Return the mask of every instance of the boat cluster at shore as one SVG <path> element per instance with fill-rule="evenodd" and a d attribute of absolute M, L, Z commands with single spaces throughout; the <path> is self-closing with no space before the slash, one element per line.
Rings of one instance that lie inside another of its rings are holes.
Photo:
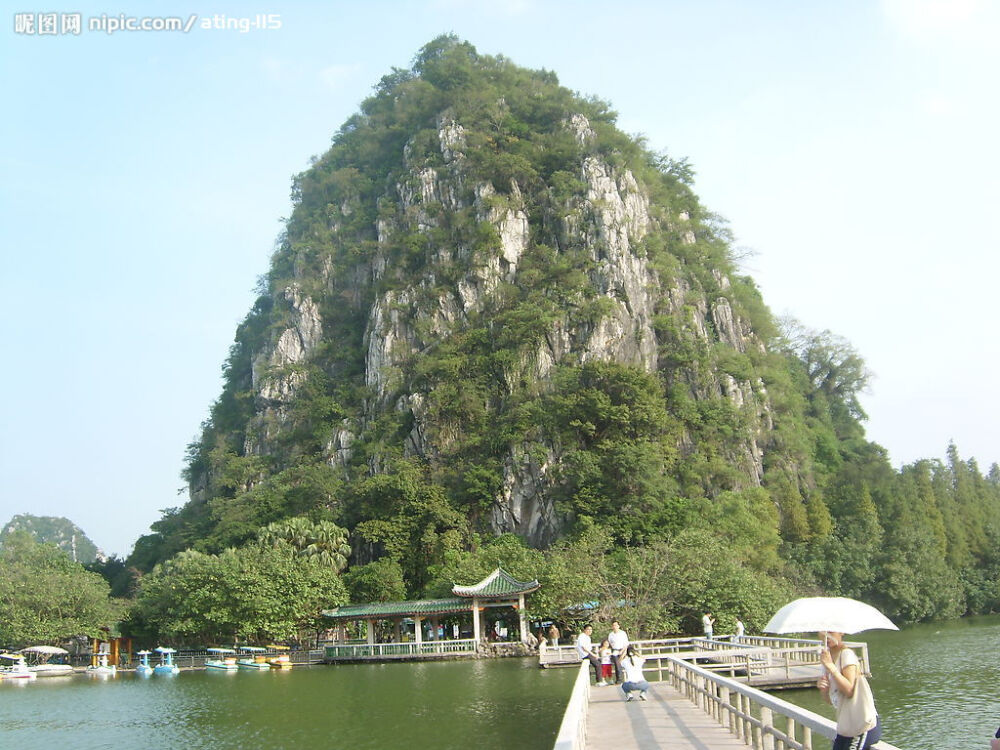
<path fill-rule="evenodd" d="M 43 677 L 70 676 L 76 674 L 110 677 L 121 671 L 130 671 L 139 676 L 146 677 L 154 675 L 175 675 L 181 671 L 175 660 L 176 649 L 167 647 L 158 647 L 152 651 L 144 650 L 136 652 L 138 662 L 133 668 L 121 667 L 109 662 L 109 654 L 105 652 L 94 653 L 92 664 L 84 669 L 77 669 L 65 662 L 70 652 L 59 647 L 43 645 L 29 647 L 13 653 L 0 653 L 0 681 L 28 681 Z M 273 653 L 287 650 L 286 647 L 269 647 L 240 646 L 233 648 L 208 648 L 204 666 L 206 671 L 223 671 L 228 672 L 242 670 L 259 671 L 275 669 L 284 670 L 293 667 L 288 653 Z M 158 655 L 158 663 L 150 664 L 150 657 L 154 654 Z"/>

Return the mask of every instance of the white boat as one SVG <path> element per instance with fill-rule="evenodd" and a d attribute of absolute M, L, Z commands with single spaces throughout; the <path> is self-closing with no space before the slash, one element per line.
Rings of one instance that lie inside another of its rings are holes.
<path fill-rule="evenodd" d="M 105 651 L 100 651 L 92 656 L 92 664 L 88 667 L 86 671 L 88 675 L 107 677 L 115 676 L 117 672 L 117 666 L 109 663 L 109 653 Z"/>
<path fill-rule="evenodd" d="M 135 671 L 138 676 L 148 677 L 152 675 L 154 670 L 152 665 L 149 664 L 149 657 L 151 653 L 149 650 L 142 650 L 137 652 L 137 656 L 139 657 L 139 663 L 135 666 Z"/>
<path fill-rule="evenodd" d="M 205 665 L 206 669 L 211 670 L 221 670 L 230 672 L 238 670 L 237 662 L 235 656 L 236 650 L 228 648 L 207 648 L 206 650 L 211 658 L 206 658 Z"/>
<path fill-rule="evenodd" d="M 25 656 L 29 671 L 34 672 L 37 677 L 64 676 L 74 674 L 74 668 L 69 664 L 52 660 L 63 659 L 68 656 L 69 652 L 63 648 L 46 645 L 26 647 L 18 652 Z"/>
<path fill-rule="evenodd" d="M 0 679 L 23 680 L 28 680 L 35 679 L 37 675 L 29 670 L 24 657 L 20 654 L 0 653 Z"/>
<path fill-rule="evenodd" d="M 176 649 L 165 647 L 158 647 L 154 650 L 160 654 L 160 663 L 156 665 L 153 669 L 154 674 L 161 675 L 175 675 L 179 673 L 179 667 L 173 661 L 173 656 L 176 652 Z"/>
<path fill-rule="evenodd" d="M 269 670 L 271 666 L 266 660 L 265 654 L 267 649 L 261 647 L 245 646 L 241 646 L 237 649 L 244 657 L 237 660 L 238 669 L 259 670 Z"/>

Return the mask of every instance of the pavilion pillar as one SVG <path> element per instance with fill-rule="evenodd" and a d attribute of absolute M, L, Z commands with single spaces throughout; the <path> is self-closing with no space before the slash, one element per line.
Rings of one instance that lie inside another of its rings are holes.
<path fill-rule="evenodd" d="M 431 625 L 431 640 L 439 641 L 439 635 L 440 621 L 438 616 L 430 617 Z"/>
<path fill-rule="evenodd" d="M 518 597 L 519 630 L 519 635 L 521 643 L 527 643 L 528 639 L 528 632 L 527 619 L 525 609 L 525 598 L 522 592 Z"/>
<path fill-rule="evenodd" d="M 472 603 L 473 635 L 475 643 L 475 649 L 478 650 L 481 637 L 480 612 L 479 599 L 473 596 Z"/>
<path fill-rule="evenodd" d="M 365 621 L 367 626 L 366 631 L 366 640 L 369 645 L 375 645 L 375 620 L 370 619 Z"/>
<path fill-rule="evenodd" d="M 394 642 L 398 643 L 402 643 L 401 626 L 401 618 L 393 618 L 393 632 Z"/>
<path fill-rule="evenodd" d="M 414 618 L 414 624 L 415 640 L 418 645 L 423 642 L 422 626 L 423 618 L 415 615 Z"/>

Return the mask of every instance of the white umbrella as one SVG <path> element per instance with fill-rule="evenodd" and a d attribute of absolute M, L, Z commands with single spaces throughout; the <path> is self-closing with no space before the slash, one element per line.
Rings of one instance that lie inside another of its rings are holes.
<path fill-rule="evenodd" d="M 842 597 L 808 597 L 795 600 L 782 607 L 764 627 L 762 631 L 780 634 L 810 632 L 836 632 L 851 634 L 874 629 L 899 630 L 892 622 L 874 607 L 853 599 Z"/>

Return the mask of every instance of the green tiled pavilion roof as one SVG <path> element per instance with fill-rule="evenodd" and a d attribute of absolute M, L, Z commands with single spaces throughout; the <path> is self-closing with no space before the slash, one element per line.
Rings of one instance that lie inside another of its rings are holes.
<path fill-rule="evenodd" d="M 453 586 L 452 593 L 462 597 L 475 597 L 487 599 L 500 598 L 506 598 L 537 590 L 541 586 L 537 580 L 526 582 L 517 581 L 499 566 L 489 576 L 473 586 Z"/>
<path fill-rule="evenodd" d="M 471 605 L 468 599 L 456 598 L 407 601 L 395 602 L 376 602 L 360 604 L 351 604 L 321 612 L 324 616 L 333 619 L 358 620 L 441 614 L 470 611 Z"/>
<path fill-rule="evenodd" d="M 487 600 L 512 599 L 519 595 L 537 590 L 540 586 L 537 580 L 526 582 L 517 581 L 499 566 L 492 574 L 473 586 L 454 586 L 452 591 L 457 597 L 440 599 L 391 602 L 377 602 L 358 604 L 350 604 L 322 612 L 323 616 L 336 620 L 358 620 L 446 614 L 471 611 L 471 597 Z"/>

